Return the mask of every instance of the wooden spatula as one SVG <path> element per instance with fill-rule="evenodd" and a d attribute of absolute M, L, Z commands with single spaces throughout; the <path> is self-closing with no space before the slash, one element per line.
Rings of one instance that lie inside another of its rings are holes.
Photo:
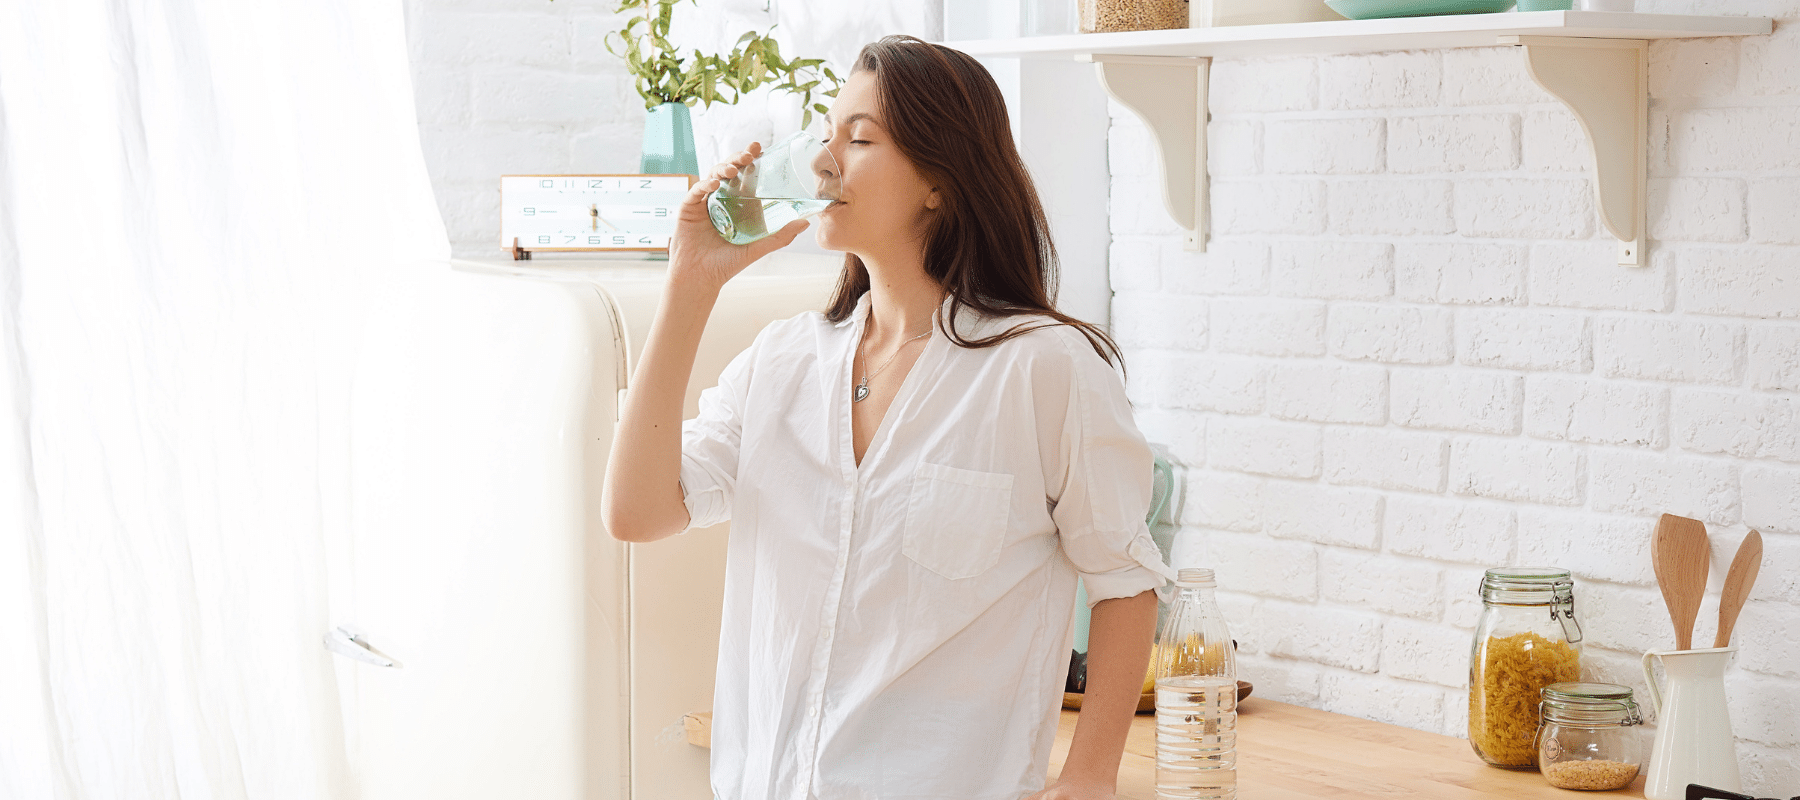
<path fill-rule="evenodd" d="M 1705 590 L 1710 558 L 1709 544 L 1703 523 L 1697 520 L 1664 513 L 1654 531 L 1652 545 L 1654 570 L 1675 629 L 1677 650 L 1692 650 L 1692 631 Z"/>
<path fill-rule="evenodd" d="M 1749 594 L 1759 572 L 1763 548 L 1759 532 L 1753 529 L 1744 538 L 1730 566 L 1721 597 L 1719 613 L 1719 624 L 1714 644 L 1715 648 L 1727 647 L 1737 618 Z"/>

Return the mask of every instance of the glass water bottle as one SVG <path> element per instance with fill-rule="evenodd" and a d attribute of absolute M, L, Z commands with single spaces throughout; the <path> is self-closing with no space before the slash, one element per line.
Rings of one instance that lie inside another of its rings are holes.
<path fill-rule="evenodd" d="M 1157 745 L 1156 792 L 1157 800 L 1236 800 L 1236 714 L 1237 690 L 1235 657 L 1227 627 L 1216 601 L 1213 570 L 1186 568 L 1178 571 L 1177 594 L 1158 635 L 1156 650 L 1155 692 Z"/>

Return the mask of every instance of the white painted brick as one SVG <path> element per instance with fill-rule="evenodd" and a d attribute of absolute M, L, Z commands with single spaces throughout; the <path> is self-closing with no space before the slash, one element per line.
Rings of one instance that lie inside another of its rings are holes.
<path fill-rule="evenodd" d="M 1565 106 L 1559 104 L 1533 108 L 1522 114 L 1522 168 L 1528 173 L 1569 173 L 1584 174 L 1591 170 L 1591 158 L 1587 135 L 1574 115 Z"/>
<path fill-rule="evenodd" d="M 1273 364 L 1268 383 L 1268 414 L 1277 418 L 1318 422 L 1337 422 L 1379 425 L 1385 422 L 1387 414 L 1387 372 L 1384 368 L 1337 365 L 1328 363 L 1288 362 Z"/>
<path fill-rule="evenodd" d="M 413 80 L 417 119 L 419 123 L 449 126 L 467 126 L 471 122 L 472 112 L 470 77 L 468 70 L 434 69 L 414 69 Z"/>
<path fill-rule="evenodd" d="M 1438 104 L 1442 79 L 1441 50 L 1412 51 L 1325 57 L 1319 60 L 1319 104 L 1321 108 L 1344 109 L 1434 106 Z"/>
<path fill-rule="evenodd" d="M 1316 180 L 1240 180 L 1216 180 L 1210 183 L 1213 193 L 1210 208 L 1212 218 L 1211 233 L 1223 236 L 1258 234 L 1319 234 L 1325 231 L 1325 184 Z"/>
<path fill-rule="evenodd" d="M 1442 561 L 1489 565 L 1503 565 L 1509 561 L 1514 550 L 1515 529 L 1514 512 L 1505 506 L 1401 496 L 1388 496 L 1385 510 L 1384 541 L 1387 552 Z M 1478 572 L 1465 591 L 1474 594 L 1481 578 Z M 1451 598 L 1460 594 L 1452 590 Z"/>
<path fill-rule="evenodd" d="M 1338 304 L 1332 308 L 1329 321 L 1330 352 L 1337 357 L 1350 360 L 1369 360 L 1387 363 L 1425 364 L 1448 364 L 1453 358 L 1452 315 L 1448 310 L 1436 308 L 1349 304 Z"/>
<path fill-rule="evenodd" d="M 1747 238 L 1747 225 L 1745 213 L 1745 186 L 1741 180 L 1722 178 L 1679 178 L 1675 179 L 1654 179 L 1649 182 L 1647 203 L 1653 214 L 1648 223 L 1648 231 L 1651 238 L 1662 241 L 1741 242 Z"/>
<path fill-rule="evenodd" d="M 1253 414 L 1262 412 L 1265 392 L 1265 365 L 1255 359 L 1183 354 L 1170 354 L 1157 363 L 1155 404 L 1168 407 L 1241 414 Z"/>
<path fill-rule="evenodd" d="M 1800 106 L 1752 106 L 1748 107 L 1679 109 L 1668 112 L 1668 166 L 1685 173 L 1705 172 L 1758 173 L 1792 170 L 1800 166 L 1800 119 Z"/>
<path fill-rule="evenodd" d="M 1444 711 L 1444 693 L 1436 687 L 1351 673 L 1329 672 L 1322 677 L 1321 694 L 1324 710 L 1328 711 L 1417 729 L 1436 730 L 1440 727 Z"/>
<path fill-rule="evenodd" d="M 1214 61 L 1210 71 L 1209 104 L 1214 115 L 1245 112 L 1295 111 L 1314 108 L 1319 59 L 1311 57 L 1296 58 L 1220 59 Z"/>
<path fill-rule="evenodd" d="M 1727 674 L 1725 682 L 1728 711 L 1732 725 L 1732 732 L 1739 738 L 1775 746 L 1800 748 L 1800 694 L 1800 682 L 1735 671 Z"/>
<path fill-rule="evenodd" d="M 1579 313 L 1512 309 L 1467 309 L 1459 312 L 1456 326 L 1458 361 L 1465 365 L 1517 369 L 1587 372 L 1592 364 L 1587 317 Z"/>
<path fill-rule="evenodd" d="M 1328 482 L 1434 493 L 1443 491 L 1448 453 L 1448 439 L 1439 435 L 1405 432 L 1386 428 L 1330 427 L 1324 434 L 1324 477 Z"/>
<path fill-rule="evenodd" d="M 1326 307 L 1324 303 L 1310 301 L 1258 299 L 1222 299 L 1212 301 L 1216 347 L 1220 352 L 1281 357 L 1324 355 L 1325 351 Z"/>
<path fill-rule="evenodd" d="M 1785 22 L 1777 25 L 1770 35 L 1747 37 L 1741 41 L 1742 53 L 1741 70 L 1737 87 L 1744 94 L 1754 96 L 1783 96 L 1791 98 L 1800 84 L 1800 32 Z M 1733 93 L 1728 89 L 1725 94 Z"/>
<path fill-rule="evenodd" d="M 1207 299 L 1195 296 L 1163 294 L 1159 292 L 1120 292 L 1113 294 L 1111 335 L 1122 347 L 1127 345 L 1188 350 L 1205 350 L 1207 343 Z"/>
<path fill-rule="evenodd" d="M 1737 750 L 1741 763 L 1742 791 L 1761 797 L 1770 797 L 1800 785 L 1800 749 L 1785 747 L 1774 747 L 1752 742 L 1739 741 Z"/>
<path fill-rule="evenodd" d="M 1720 97 L 1734 94 L 1738 67 L 1738 42 L 1726 37 L 1700 39 L 1659 41 L 1654 45 L 1648 66 L 1649 94 L 1655 98 L 1686 97 Z"/>
<path fill-rule="evenodd" d="M 1263 487 L 1263 517 L 1267 534 L 1275 537 L 1371 550 L 1378 548 L 1381 532 L 1382 496 L 1373 492 L 1337 489 L 1314 484 L 1271 481 Z"/>
<path fill-rule="evenodd" d="M 1800 319 L 1800 253 L 1793 248 L 1728 248 L 1707 247 L 1684 249 L 1679 258 L 1678 292 L 1683 310 L 1697 313 L 1766 318 Z"/>
<path fill-rule="evenodd" d="M 639 108 L 635 106 L 630 110 L 619 114 L 609 123 L 578 127 L 569 137 L 571 172 L 590 174 L 632 174 L 640 171 L 644 116 Z"/>
<path fill-rule="evenodd" d="M 471 77 L 472 112 L 475 121 L 516 125 L 522 123 L 572 124 L 603 121 L 605 109 L 617 108 L 628 102 L 622 85 L 614 76 L 579 74 L 535 68 L 495 66 L 478 70 Z M 584 102 L 571 102 L 571 98 L 582 98 Z"/>
<path fill-rule="evenodd" d="M 1749 372 L 1751 385 L 1759 389 L 1800 392 L 1800 325 L 1771 324 L 1751 327 L 1748 332 Z"/>
<path fill-rule="evenodd" d="M 1583 630 L 1585 647 L 1641 653 L 1651 649 L 1674 650 L 1673 630 L 1660 593 L 1656 588 L 1622 586 L 1599 581 L 1578 581 L 1574 588 L 1577 619 Z"/>
<path fill-rule="evenodd" d="M 1800 678 L 1800 606 L 1757 600 L 1747 602 L 1734 629 L 1733 640 L 1740 648 L 1737 657 L 1737 667 L 1755 672 L 1792 678 Z"/>
<path fill-rule="evenodd" d="M 1771 244 L 1800 244 L 1800 206 L 1800 178 L 1783 177 L 1754 178 L 1748 182 L 1746 205 L 1749 240 L 1754 243 Z"/>
<path fill-rule="evenodd" d="M 1393 180 L 1336 180 L 1329 187 L 1329 211 L 1331 232 L 1346 236 L 1448 234 L 1457 229 L 1452 215 L 1453 183 L 1449 181 L 1413 179 Z"/>
<path fill-rule="evenodd" d="M 1713 523 L 1736 523 L 1739 514 L 1738 469 L 1735 465 L 1710 459 L 1611 449 L 1591 450 L 1591 508 L 1598 511 L 1649 516 L 1671 513 Z"/>
<path fill-rule="evenodd" d="M 1407 427 L 1456 430 L 1506 434 L 1518 433 L 1523 387 L 1520 376 L 1486 371 L 1450 371 L 1434 369 L 1395 369 L 1391 376 L 1391 414 L 1393 423 Z"/>
<path fill-rule="evenodd" d="M 1446 567 L 1444 584 L 1446 601 L 1443 623 L 1472 634 L 1483 611 L 1483 604 L 1479 596 L 1479 588 L 1488 567 L 1453 567 Z M 1510 560 L 1510 554 L 1501 558 L 1484 562 L 1490 564 L 1502 564 Z"/>
<path fill-rule="evenodd" d="M 1751 514 L 1748 496 L 1746 502 L 1746 521 L 1748 528 L 1755 528 L 1760 532 L 1764 549 L 1763 565 L 1750 598 L 1800 605 L 1800 535 L 1792 532 L 1785 534 L 1776 526 L 1759 526 Z M 1721 555 L 1727 565 L 1744 537 L 1732 530 L 1721 541 L 1731 548 Z M 1790 493 L 1783 498 L 1791 505 L 1797 495 L 1795 487 L 1800 487 L 1800 476 L 1786 476 L 1784 490 Z M 1791 514 L 1797 513 L 1791 508 L 1785 512 Z"/>
<path fill-rule="evenodd" d="M 420 137 L 422 148 L 436 180 L 451 182 L 480 182 L 492 193 L 498 175 L 509 174 L 562 173 L 569 159 L 568 137 L 561 132 L 476 126 L 473 130 L 421 124 Z M 488 224 L 497 226 L 497 214 Z M 496 230 L 490 240 L 499 238 Z"/>
<path fill-rule="evenodd" d="M 1655 580 L 1649 550 L 1654 520 L 1606 516 L 1591 513 L 1559 511 L 1526 507 L 1518 511 L 1518 562 L 1561 566 L 1572 570 L 1577 580 L 1596 579 L 1640 586 L 1653 586 Z"/>
<path fill-rule="evenodd" d="M 1114 180 L 1124 177 L 1146 178 L 1155 176 L 1158 170 L 1154 140 L 1149 130 L 1133 112 L 1125 111 L 1122 116 L 1115 113 L 1108 129 L 1108 170 Z"/>
<path fill-rule="evenodd" d="M 1363 174 L 1379 172 L 1384 169 L 1384 120 L 1377 118 L 1278 119 L 1266 122 L 1263 129 L 1266 146 L 1265 163 L 1268 172 L 1274 174 Z"/>
<path fill-rule="evenodd" d="M 1254 675 L 1255 696 L 1313 708 L 1318 706 L 1320 694 L 1320 676 L 1324 669 L 1310 663 L 1256 656 L 1239 656 L 1239 674 L 1243 676 Z"/>
<path fill-rule="evenodd" d="M 1271 422 L 1259 419 L 1215 418 L 1207 425 L 1212 454 L 1209 466 L 1220 469 L 1279 477 L 1313 478 L 1318 476 L 1320 467 L 1321 433 L 1317 426 Z"/>
<path fill-rule="evenodd" d="M 494 63 L 548 67 L 566 67 L 570 65 L 571 27 L 565 19 L 547 14 L 467 13 L 432 10 L 408 20 L 408 27 L 414 29 L 410 39 L 415 63 L 461 67 L 471 64 Z"/>
<path fill-rule="evenodd" d="M 1736 325 L 1660 317 L 1602 317 L 1595 321 L 1594 355 L 1596 372 L 1606 377 L 1677 381 L 1691 383 L 1734 384 L 1738 382 L 1738 354 L 1742 348 L 1743 330 Z"/>
<path fill-rule="evenodd" d="M 1583 242 L 1534 244 L 1529 251 L 1531 304 L 1539 305 L 1643 311 L 1667 311 L 1670 307 L 1671 255 L 1652 250 L 1647 265 L 1636 267 L 1617 266 L 1616 261 L 1616 244 L 1608 239 Z"/>
<path fill-rule="evenodd" d="M 1659 449 L 1666 445 L 1669 410 L 1668 390 L 1660 387 L 1562 376 L 1531 376 L 1526 385 L 1525 433 L 1531 437 L 1603 444 L 1637 446 Z"/>
<path fill-rule="evenodd" d="M 1556 102 L 1554 97 L 1536 84 L 1531 78 L 1516 49 L 1512 47 L 1446 49 L 1442 51 L 1443 91 L 1442 104 L 1453 106 L 1517 104 L 1539 104 Z"/>
<path fill-rule="evenodd" d="M 1581 452 L 1573 446 L 1525 441 L 1473 438 L 1452 441 L 1449 487 L 1452 493 L 1554 505 L 1576 505 L 1581 502 L 1583 481 Z"/>
<path fill-rule="evenodd" d="M 1168 449 L 1170 456 L 1182 464 L 1199 465 L 1204 463 L 1206 455 L 1206 417 L 1189 411 L 1162 409 L 1137 409 L 1133 414 L 1141 433 L 1151 442 L 1162 444 Z"/>
<path fill-rule="evenodd" d="M 1374 300 L 1389 296 L 1393 290 L 1393 247 L 1387 243 L 1337 241 L 1315 242 L 1278 242 L 1270 247 L 1270 263 L 1275 293 L 1282 296 L 1330 299 Z"/>
<path fill-rule="evenodd" d="M 1520 162 L 1519 147 L 1520 120 L 1516 114 L 1455 114 L 1396 118 L 1389 125 L 1387 162 L 1389 170 L 1396 173 L 1434 173 L 1473 171 L 1487 172 L 1516 169 Z"/>
<path fill-rule="evenodd" d="M 1455 211 L 1455 231 L 1463 236 L 1478 237 L 1551 239 L 1583 239 L 1593 234 L 1595 213 L 1589 183 L 1586 179 L 1504 178 L 1479 179 L 1467 178 L 1456 182 L 1453 200 Z"/>
<path fill-rule="evenodd" d="M 1742 489 L 1744 523 L 1765 533 L 1773 531 L 1800 534 L 1800 470 L 1763 465 L 1751 464 L 1744 467 Z M 1800 591 L 1789 601 L 1800 602 Z M 1800 581 L 1800 573 L 1796 573 L 1790 580 Z"/>
<path fill-rule="evenodd" d="M 1443 689 L 1445 709 L 1443 726 L 1436 731 L 1442 735 L 1464 739 L 1468 739 L 1468 694 L 1466 689 Z"/>
<path fill-rule="evenodd" d="M 1302 605 L 1288 602 L 1268 601 L 1261 606 L 1265 652 L 1273 656 L 1290 658 L 1363 672 L 1374 672 L 1379 664 L 1382 619 L 1375 614 L 1339 609 L 1326 606 Z"/>
<path fill-rule="evenodd" d="M 1327 547 L 1320 550 L 1320 591 L 1322 601 L 1352 607 L 1363 607 L 1417 619 L 1436 619 L 1441 605 L 1441 570 L 1431 565 L 1381 555 Z M 1395 620 L 1388 620 L 1384 626 L 1390 635 L 1395 632 Z M 1387 671 L 1387 657 L 1394 652 L 1384 648 L 1383 672 Z"/>
<path fill-rule="evenodd" d="M 1262 172 L 1261 124 L 1253 120 L 1212 120 L 1207 127 L 1208 142 L 1207 153 L 1209 175 L 1217 177 L 1248 176 Z M 1139 160 L 1146 154 L 1154 151 L 1146 149 L 1127 156 Z"/>
<path fill-rule="evenodd" d="M 1412 302 L 1487 305 L 1522 305 L 1525 293 L 1525 249 L 1519 246 L 1451 243 L 1399 243 L 1394 246 L 1395 295 L 1399 299 Z"/>
<path fill-rule="evenodd" d="M 1677 390 L 1674 396 L 1674 428 L 1676 445 L 1693 452 L 1726 454 L 1746 458 L 1770 458 L 1800 463 L 1800 397 L 1703 390 Z"/>
<path fill-rule="evenodd" d="M 1642 676 L 1641 660 L 1643 651 L 1624 652 L 1601 647 L 1585 641 L 1581 661 L 1584 680 L 1619 684 L 1632 688 L 1646 722 L 1650 722 L 1654 716 L 1653 702 L 1648 702 L 1649 691 Z M 1577 608 L 1577 614 L 1585 629 L 1587 624 L 1583 608 Z M 1659 606 L 1657 616 L 1666 622 L 1667 615 Z M 1576 590 L 1578 606 L 1580 602 L 1581 584 L 1579 580 Z M 1644 747 L 1650 746 L 1646 739 Z"/>
<path fill-rule="evenodd" d="M 1384 621 L 1380 673 L 1403 679 L 1432 683 L 1451 688 L 1466 688 L 1469 680 L 1471 638 L 1467 632 L 1442 625 L 1402 619 Z"/>
<path fill-rule="evenodd" d="M 1107 263 L 1111 288 L 1116 292 L 1157 292 L 1160 288 L 1160 257 L 1162 250 L 1157 239 L 1145 237 L 1114 237 L 1109 247 Z"/>
<path fill-rule="evenodd" d="M 1182 232 L 1170 216 L 1161 196 L 1160 178 L 1150 177 L 1125 176 L 1115 178 L 1108 198 L 1110 227 L 1113 236 L 1179 236 Z"/>
<path fill-rule="evenodd" d="M 1219 531 L 1210 531 L 1215 573 L 1220 588 L 1236 592 L 1310 602 L 1317 598 L 1317 561 L 1316 548 L 1308 543 L 1274 540 L 1260 535 Z"/>
<path fill-rule="evenodd" d="M 1206 252 L 1185 251 L 1176 239 L 1163 239 L 1162 244 L 1162 282 L 1167 291 L 1184 294 L 1231 295 L 1265 294 L 1269 286 L 1269 246 L 1259 241 L 1227 240 L 1214 239 L 1208 242 Z"/>
<path fill-rule="evenodd" d="M 1187 472 L 1184 478 L 1185 494 L 1179 516 L 1183 524 L 1237 531 L 1257 531 L 1261 529 L 1261 495 L 1263 479 L 1235 473 L 1197 470 Z"/>
<path fill-rule="evenodd" d="M 1258 637 L 1257 622 L 1260 618 L 1261 598 L 1255 595 L 1221 590 L 1216 593 L 1221 612 L 1228 629 L 1228 634 L 1237 645 L 1237 650 L 1240 660 L 1247 655 L 1252 658 L 1261 651 L 1261 643 Z M 1213 562 L 1209 561 L 1204 564 L 1188 564 L 1183 566 L 1207 567 Z"/>

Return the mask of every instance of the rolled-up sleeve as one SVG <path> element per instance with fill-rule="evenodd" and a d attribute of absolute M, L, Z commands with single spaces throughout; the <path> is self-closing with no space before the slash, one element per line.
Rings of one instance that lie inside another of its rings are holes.
<path fill-rule="evenodd" d="M 690 516 L 688 529 L 706 527 L 730 520 L 743 431 L 743 411 L 756 347 L 754 343 L 733 359 L 721 373 L 717 384 L 702 391 L 699 397 L 697 416 L 683 422 L 681 463 L 679 475 L 685 505 Z"/>
<path fill-rule="evenodd" d="M 1058 458 L 1049 485 L 1061 488 L 1051 512 L 1064 552 L 1083 578 L 1090 609 L 1101 600 L 1134 596 L 1148 589 L 1162 591 L 1177 575 L 1164 561 L 1148 529 L 1147 518 L 1152 497 L 1154 456 L 1135 423 L 1120 375 L 1094 352 L 1078 332 L 1062 337 L 1070 358 L 1066 412 L 1062 414 Z"/>

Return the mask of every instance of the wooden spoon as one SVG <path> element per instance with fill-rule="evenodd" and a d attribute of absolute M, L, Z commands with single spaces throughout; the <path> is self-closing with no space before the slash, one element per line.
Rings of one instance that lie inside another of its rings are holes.
<path fill-rule="evenodd" d="M 1654 530 L 1652 546 L 1654 570 L 1675 629 L 1677 650 L 1692 650 L 1692 631 L 1705 590 L 1710 558 L 1709 544 L 1703 523 L 1697 520 L 1664 513 Z"/>
<path fill-rule="evenodd" d="M 1718 629 L 1713 647 L 1720 648 L 1727 647 L 1737 618 L 1759 573 L 1763 548 L 1760 533 L 1752 528 L 1743 540 L 1730 566 L 1720 600 Z"/>

